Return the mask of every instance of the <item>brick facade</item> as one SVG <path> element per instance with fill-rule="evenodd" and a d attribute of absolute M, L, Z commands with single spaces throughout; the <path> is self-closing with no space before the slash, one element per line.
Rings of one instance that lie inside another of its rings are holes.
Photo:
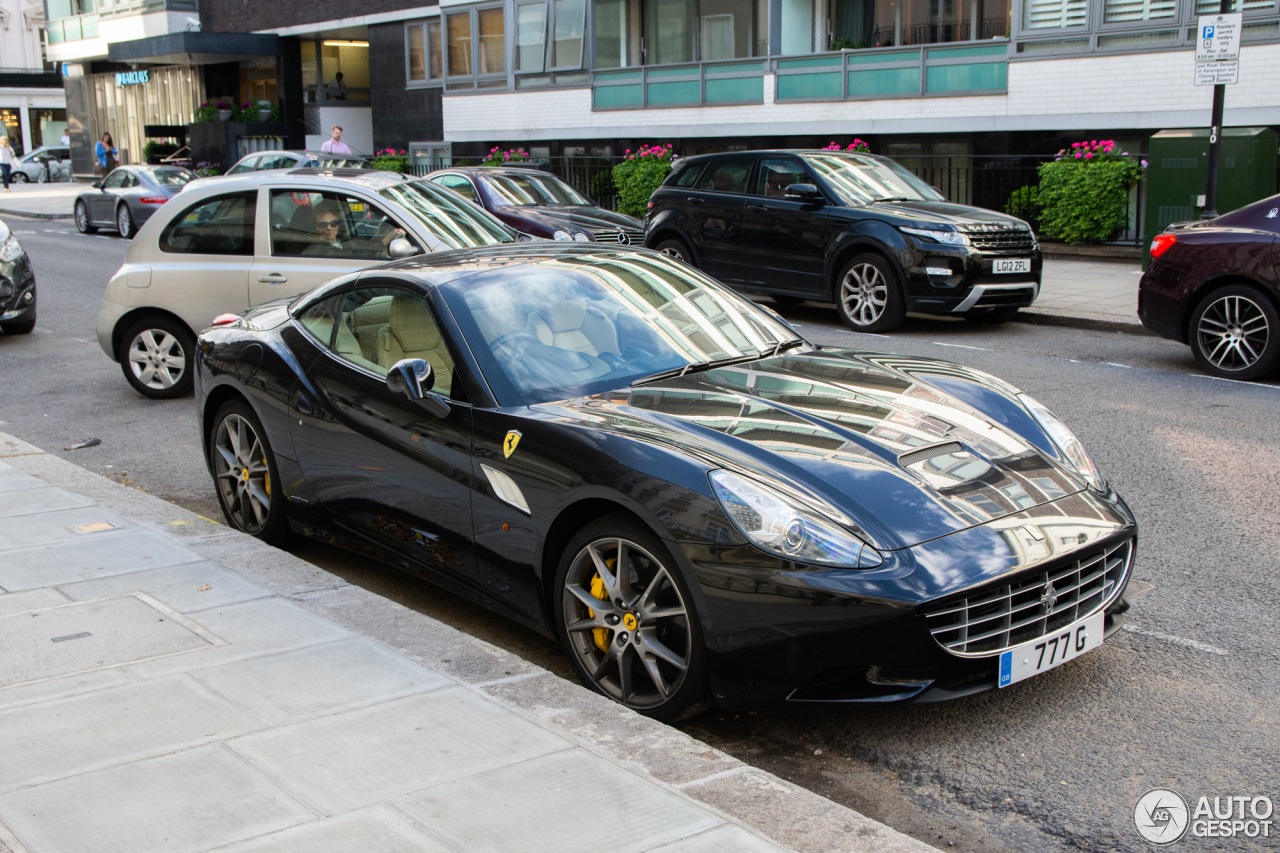
<path fill-rule="evenodd" d="M 368 26 L 370 79 L 374 145 L 376 149 L 392 148 L 406 151 L 410 142 L 437 141 L 444 138 L 441 92 L 439 87 L 427 89 L 406 87 L 405 29 L 402 22 Z"/>

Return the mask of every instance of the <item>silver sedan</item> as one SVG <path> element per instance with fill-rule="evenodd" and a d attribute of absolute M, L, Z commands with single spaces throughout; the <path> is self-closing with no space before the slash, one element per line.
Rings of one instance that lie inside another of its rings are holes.
<path fill-rule="evenodd" d="M 77 228 L 82 233 L 94 233 L 100 227 L 116 230 L 123 238 L 131 238 L 140 226 L 194 177 L 193 173 L 184 168 L 169 166 L 119 166 L 104 179 L 93 183 L 91 188 L 78 197 L 74 207 L 74 217 Z"/>

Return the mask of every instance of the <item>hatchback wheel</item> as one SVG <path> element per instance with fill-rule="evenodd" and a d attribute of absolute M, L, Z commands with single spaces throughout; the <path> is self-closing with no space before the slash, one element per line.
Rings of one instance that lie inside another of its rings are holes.
<path fill-rule="evenodd" d="M 1189 341 L 1196 360 L 1205 371 L 1216 376 L 1247 380 L 1263 377 L 1274 371 L 1280 359 L 1280 318 L 1270 300 L 1254 288 L 1243 285 L 1232 285 L 1212 292 L 1201 301 L 1192 316 L 1189 331 Z"/>
<path fill-rule="evenodd" d="M 841 319 L 852 330 L 864 332 L 878 332 L 891 330 L 900 325 L 906 313 L 904 296 L 896 275 L 886 258 L 876 254 L 863 254 L 854 258 L 841 270 L 836 283 L 836 302 Z"/>
<path fill-rule="evenodd" d="M 693 266 L 692 255 L 684 243 L 680 239 L 671 238 L 662 241 L 654 247 L 659 252 L 680 261 Z"/>
<path fill-rule="evenodd" d="M 86 204 L 82 201 L 77 201 L 74 210 L 74 217 L 76 226 L 79 232 L 89 234 L 96 233 L 97 229 L 94 225 L 91 226 Z"/>
<path fill-rule="evenodd" d="M 222 406 L 215 417 L 209 454 L 219 502 L 227 522 L 238 530 L 274 544 L 279 544 L 289 537 L 289 527 L 279 486 L 279 480 L 274 457 L 259 419 L 244 400 L 232 400 Z"/>
<path fill-rule="evenodd" d="M 556 578 L 556 621 L 559 635 L 581 680 L 589 687 L 641 713 L 667 722 L 687 718 L 710 706 L 702 636 L 691 594 L 662 543 L 644 528 L 625 516 L 611 516 L 589 524 L 572 539 L 565 551 Z"/>
<path fill-rule="evenodd" d="M 127 204 L 122 204 L 117 207 L 116 220 L 117 227 L 120 237 L 127 239 L 132 238 L 136 231 L 136 227 L 131 213 Z"/>
<path fill-rule="evenodd" d="M 126 379 L 140 394 L 155 399 L 169 399 L 189 394 L 193 388 L 194 336 L 179 322 L 164 317 L 151 317 L 135 323 L 122 338 L 118 358 Z"/>

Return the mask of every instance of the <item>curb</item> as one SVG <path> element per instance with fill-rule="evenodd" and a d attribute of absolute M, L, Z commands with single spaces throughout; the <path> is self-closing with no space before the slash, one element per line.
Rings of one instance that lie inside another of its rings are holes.
<path fill-rule="evenodd" d="M 1119 319 L 1117 315 L 1093 314 L 1073 314 L 1055 309 L 1037 308 L 1033 307 L 1020 309 L 1011 321 L 1035 325 L 1068 327 L 1155 337 L 1160 337 L 1136 320 Z"/>
<path fill-rule="evenodd" d="M 0 432 L 0 460 L 50 484 L 89 499 L 312 612 L 374 640 L 584 748 L 595 755 L 780 845 L 809 853 L 933 853 L 935 848 L 823 797 L 742 762 L 678 730 L 638 714 L 586 688 L 555 675 L 511 653 L 341 579 L 286 552 L 148 494 L 114 482 L 6 434 Z"/>
<path fill-rule="evenodd" d="M 44 213 L 28 211 L 0 209 L 0 216 L 9 216 L 21 218 L 47 220 L 61 220 L 74 218 L 74 213 L 60 214 L 62 213 Z"/>

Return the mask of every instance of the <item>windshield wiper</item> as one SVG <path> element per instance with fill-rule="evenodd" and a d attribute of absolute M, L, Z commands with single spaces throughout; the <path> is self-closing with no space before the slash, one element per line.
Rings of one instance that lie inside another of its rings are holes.
<path fill-rule="evenodd" d="M 759 360 L 767 356 L 760 354 L 750 354 L 710 360 L 703 362 L 692 362 L 681 367 L 659 372 L 631 382 L 631 388 L 668 378 L 679 377 L 692 373 L 728 365 Z"/>
<path fill-rule="evenodd" d="M 905 197 L 889 197 L 885 198 L 877 198 L 866 202 L 864 206 L 869 206 L 876 203 L 893 202 L 899 202 L 904 201 L 908 202 L 917 201 L 921 201 L 924 199 Z"/>
<path fill-rule="evenodd" d="M 804 340 L 798 338 L 787 341 L 780 341 L 769 355 L 770 358 L 775 357 L 782 352 L 805 343 Z"/>

